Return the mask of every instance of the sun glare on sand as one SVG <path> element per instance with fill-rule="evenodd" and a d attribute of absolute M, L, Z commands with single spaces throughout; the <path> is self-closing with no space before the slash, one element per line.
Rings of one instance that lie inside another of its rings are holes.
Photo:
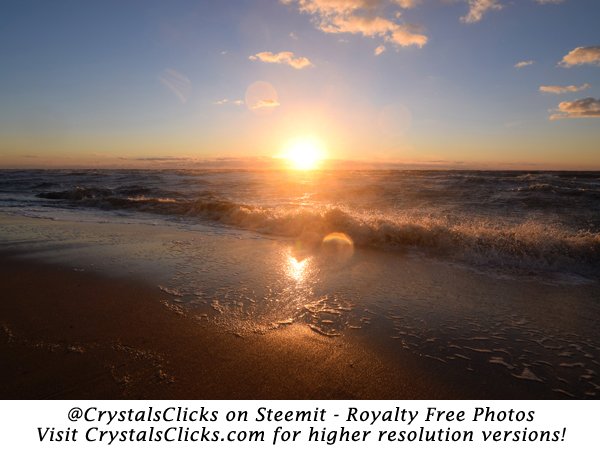
<path fill-rule="evenodd" d="M 288 162 L 291 168 L 298 170 L 309 170 L 316 169 L 320 164 L 324 157 L 324 153 L 322 144 L 318 139 L 310 137 L 304 137 L 295 139 L 289 142 L 284 152 L 281 156 Z"/>

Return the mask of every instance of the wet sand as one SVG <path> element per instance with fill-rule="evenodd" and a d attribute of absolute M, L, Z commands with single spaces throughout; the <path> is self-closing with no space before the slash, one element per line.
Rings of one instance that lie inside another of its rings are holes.
<path fill-rule="evenodd" d="M 3 362 L 0 374 L 0 397 L 5 399 L 174 398 L 224 399 L 293 398 L 307 399 L 400 398 L 464 398 L 528 396 L 526 390 L 505 386 L 500 390 L 492 386 L 487 389 L 475 388 L 464 377 L 460 383 L 448 373 L 436 371 L 435 366 L 424 366 L 409 354 L 401 361 L 393 361 L 360 340 L 346 336 L 334 338 L 319 335 L 305 325 L 295 324 L 267 333 L 241 337 L 223 332 L 210 324 L 186 315 L 165 301 L 160 292 L 138 280 L 77 272 L 62 266 L 16 259 L 5 254 L 0 260 L 2 301 L 0 305 L 0 352 Z"/>
<path fill-rule="evenodd" d="M 414 381 L 408 368 L 399 370 L 356 342 L 342 339 L 334 340 L 314 333 L 307 326 L 293 325 L 268 334 L 242 338 L 222 332 L 165 306 L 160 293 L 141 282 L 122 278 L 109 278 L 87 273 L 79 273 L 65 267 L 19 261 L 5 255 L 0 265 L 3 275 L 0 285 L 4 300 L 0 304 L 0 352 L 3 361 L 0 379 L 0 397 L 21 399 L 60 398 L 200 398 L 204 399 L 245 398 L 338 398 L 443 397 L 449 394 L 446 386 Z"/>

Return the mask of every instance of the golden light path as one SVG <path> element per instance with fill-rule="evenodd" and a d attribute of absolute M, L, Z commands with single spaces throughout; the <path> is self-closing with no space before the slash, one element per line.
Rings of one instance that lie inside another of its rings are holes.
<path fill-rule="evenodd" d="M 297 282 L 300 282 L 304 280 L 306 273 L 307 265 L 309 261 L 309 257 L 301 260 L 296 259 L 296 257 L 288 253 L 287 258 L 287 271 L 288 276 Z"/>
<path fill-rule="evenodd" d="M 287 160 L 292 168 L 298 170 L 310 170 L 318 168 L 325 155 L 321 141 L 314 137 L 302 137 L 291 140 L 283 154 L 282 157 Z"/>

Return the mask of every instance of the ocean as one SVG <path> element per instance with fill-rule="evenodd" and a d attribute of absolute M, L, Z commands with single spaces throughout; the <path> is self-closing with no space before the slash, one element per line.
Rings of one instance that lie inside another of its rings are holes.
<path fill-rule="evenodd" d="M 453 373 L 477 373 L 484 383 L 526 383 L 553 396 L 596 398 L 600 395 L 600 220 L 600 172 L 446 171 L 425 170 L 323 171 L 191 170 L 5 170 L 0 172 L 0 242 L 8 251 L 25 247 L 47 259 L 73 265 L 73 270 L 92 270 L 99 267 L 147 279 L 163 292 L 169 310 L 195 316 L 200 323 L 211 323 L 242 337 L 250 333 L 265 333 L 298 322 L 333 340 L 349 333 L 359 334 L 394 359 L 407 352 Z"/>
<path fill-rule="evenodd" d="M 157 220 L 182 224 L 207 223 L 214 226 L 233 227 L 275 237 L 298 238 L 311 232 L 321 237 L 333 232 L 342 232 L 350 236 L 356 246 L 390 250 L 408 250 L 419 251 L 438 258 L 467 264 L 482 270 L 503 270 L 507 273 L 570 275 L 597 280 L 600 273 L 600 172 L 372 171 L 322 172 L 183 170 L 25 170 L 21 171 L 3 171 L 0 180 L 0 211 L 56 219 L 94 212 L 105 220 L 153 216 Z"/>

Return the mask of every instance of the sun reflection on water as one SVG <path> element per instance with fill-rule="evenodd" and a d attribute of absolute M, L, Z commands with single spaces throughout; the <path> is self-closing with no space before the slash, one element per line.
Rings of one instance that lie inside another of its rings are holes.
<path fill-rule="evenodd" d="M 299 260 L 291 254 L 287 254 L 287 261 L 286 272 L 289 277 L 299 283 L 305 280 L 310 259 L 310 257 Z"/>

